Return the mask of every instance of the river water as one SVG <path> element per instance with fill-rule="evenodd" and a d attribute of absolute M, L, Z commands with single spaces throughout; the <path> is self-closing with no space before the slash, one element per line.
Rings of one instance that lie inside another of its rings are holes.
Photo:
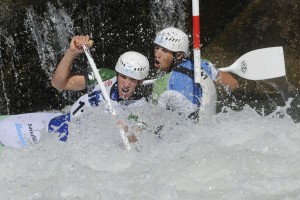
<path fill-rule="evenodd" d="M 206 199 L 273 199 L 300 199 L 300 137 L 299 133 L 300 123 L 295 123 L 287 116 L 281 119 L 274 114 L 263 117 L 247 105 L 242 111 L 237 112 L 227 109 L 227 113 L 220 113 L 211 117 L 201 117 L 198 123 L 193 122 L 171 112 L 160 109 L 149 104 L 144 109 L 139 108 L 130 111 L 148 123 L 148 127 L 138 137 L 138 142 L 128 151 L 124 148 L 119 132 L 115 125 L 116 119 L 104 114 L 101 108 L 92 109 L 79 121 L 75 121 L 70 124 L 70 133 L 69 140 L 65 143 L 58 141 L 57 136 L 45 132 L 39 143 L 22 149 L 3 148 L 1 152 L 1 162 L 0 167 L 1 175 L 0 189 L 1 199 L 56 199 L 103 199 L 107 200 L 124 199 L 161 199 L 168 200 L 183 199 L 187 200 Z M 160 125 L 164 125 L 158 135 L 153 134 L 153 130 Z"/>
<path fill-rule="evenodd" d="M 138 137 L 138 141 L 128 152 L 124 147 L 119 132 L 115 125 L 117 119 L 123 119 L 127 116 L 120 116 L 116 119 L 104 114 L 101 107 L 91 110 L 78 121 L 70 122 L 70 136 L 66 143 L 60 142 L 55 135 L 44 132 L 39 143 L 22 149 L 2 148 L 0 154 L 0 187 L 1 199 L 10 200 L 61 200 L 87 200 L 102 199 L 107 200 L 124 199 L 151 200 L 155 199 L 168 200 L 181 200 L 216 199 L 229 200 L 240 199 L 287 200 L 300 199 L 300 137 L 299 133 L 300 123 L 296 123 L 285 112 L 287 106 L 277 108 L 266 116 L 258 114 L 256 110 L 246 105 L 238 111 L 234 111 L 227 107 L 220 108 L 221 112 L 214 116 L 208 117 L 201 116 L 198 124 L 183 117 L 166 110 L 162 110 L 152 105 L 148 105 L 144 108 L 131 110 L 147 123 L 147 128 Z M 68 43 L 67 38 L 59 42 L 60 46 L 54 51 L 46 45 L 50 41 L 35 37 L 40 35 L 47 36 L 47 30 L 45 24 L 51 24 L 46 18 L 41 26 L 35 23 L 38 18 L 33 9 L 28 9 L 27 14 L 27 26 L 31 27 L 31 35 L 35 40 L 35 44 L 44 73 L 50 76 L 56 63 L 56 56 L 52 52 L 63 52 Z M 151 1 L 153 6 L 152 15 L 177 8 L 179 14 L 184 8 L 179 1 L 166 1 Z M 55 12 L 62 14 L 50 20 L 63 19 L 67 24 L 67 30 L 63 30 L 57 27 L 58 32 L 64 32 L 67 36 L 71 34 L 73 23 L 64 11 L 55 9 L 50 3 L 48 7 L 49 16 L 56 16 Z M 167 23 L 184 29 L 186 25 L 184 20 L 171 21 L 167 20 L 162 24 L 158 24 L 165 16 L 159 15 L 152 18 L 157 30 Z M 164 125 L 158 135 L 154 133 L 160 125 Z M 13 107 L 7 99 L 7 104 L 3 104 L 3 108 Z M 177 15 L 167 17 L 176 20 Z M 2 72 L 1 80 L 5 80 Z M 59 25 L 64 23 L 53 23 Z M 4 89 L 2 93 L 7 94 Z"/>

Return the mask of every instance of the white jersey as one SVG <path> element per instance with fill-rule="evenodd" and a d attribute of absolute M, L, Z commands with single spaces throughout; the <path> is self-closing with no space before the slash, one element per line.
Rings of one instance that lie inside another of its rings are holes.
<path fill-rule="evenodd" d="M 98 85 L 96 85 L 92 74 L 88 74 L 88 93 L 80 97 L 73 105 L 70 110 L 70 113 L 65 114 L 61 113 L 31 113 L 8 116 L 2 120 L 0 117 L 0 145 L 20 148 L 39 141 L 41 136 L 42 131 L 56 133 L 60 141 L 67 141 L 69 133 L 68 127 L 69 123 L 72 119 L 81 115 L 86 108 L 98 106 L 102 103 L 105 103 L 102 93 Z M 117 113 L 117 114 L 129 107 L 139 107 L 145 104 L 147 102 L 144 98 L 133 100 L 129 100 L 123 101 L 119 98 L 116 85 L 116 79 L 115 72 L 108 70 L 102 70 L 102 74 L 107 93 L 110 94 L 112 104 Z"/>
<path fill-rule="evenodd" d="M 4 119 L 0 120 L 0 142 L 5 146 L 15 147 L 19 148 L 35 143 L 39 141 L 41 136 L 41 132 L 47 131 L 47 126 L 50 120 L 62 114 L 63 113 L 46 113 L 42 112 L 40 113 L 29 113 L 17 115 L 13 115 L 5 117 Z"/>
<path fill-rule="evenodd" d="M 99 106 L 101 103 L 105 103 L 102 93 L 96 85 L 89 93 L 82 96 L 74 103 L 70 110 L 70 113 L 65 114 L 61 113 L 31 113 L 16 115 L 8 116 L 0 121 L 0 145 L 20 148 L 37 142 L 40 140 L 42 132 L 50 132 L 56 134 L 60 141 L 67 141 L 69 133 L 69 129 L 68 128 L 69 124 L 73 118 L 78 117 L 83 113 L 86 108 L 91 107 Z M 117 78 L 113 78 L 106 83 L 107 88 L 105 89 L 110 90 L 112 100 L 111 102 L 117 114 L 130 107 L 139 107 L 145 104 L 146 100 L 143 98 L 137 100 L 133 100 L 119 101 L 118 98 L 112 98 L 114 97 L 118 97 L 117 92 L 116 87 L 112 88 L 116 79 Z"/>

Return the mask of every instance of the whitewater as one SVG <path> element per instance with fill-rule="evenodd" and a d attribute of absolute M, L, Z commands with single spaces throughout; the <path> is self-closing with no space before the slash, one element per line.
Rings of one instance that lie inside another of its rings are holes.
<path fill-rule="evenodd" d="M 277 117 L 276 113 L 266 116 L 262 116 L 248 106 L 238 112 L 229 109 L 216 115 L 209 117 L 200 116 L 199 122 L 188 120 L 184 117 L 149 104 L 142 108 L 137 108 L 130 110 L 125 114 L 116 117 L 105 114 L 102 107 L 91 109 L 78 120 L 74 120 L 70 124 L 69 138 L 67 142 L 60 142 L 56 135 L 44 132 L 39 143 L 22 149 L 2 148 L 0 165 L 1 177 L 0 187 L 1 199 L 9 200 L 15 199 L 32 200 L 41 199 L 45 200 L 102 199 L 106 200 L 125 199 L 131 200 L 138 199 L 150 200 L 157 199 L 169 200 L 228 199 L 265 199 L 300 199 L 300 137 L 299 133 L 300 123 L 294 123 L 290 117 Z M 131 150 L 127 151 L 124 147 L 118 129 L 115 125 L 118 120 L 125 120 L 128 113 L 137 114 L 141 120 L 147 123 L 147 128 L 138 135 L 138 142 L 131 146 Z M 158 134 L 154 134 L 154 130 L 163 125 Z"/>

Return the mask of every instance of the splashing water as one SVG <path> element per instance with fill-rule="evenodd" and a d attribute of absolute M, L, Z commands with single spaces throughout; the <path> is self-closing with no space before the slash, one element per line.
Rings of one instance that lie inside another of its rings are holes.
<path fill-rule="evenodd" d="M 70 136 L 68 142 L 64 143 L 59 142 L 55 136 L 45 132 L 41 142 L 28 148 L 20 149 L 3 148 L 1 155 L 1 176 L 0 191 L 3 199 L 151 199 L 284 199 L 299 199 L 300 183 L 299 155 L 300 145 L 299 124 L 293 123 L 290 118 L 262 117 L 247 106 L 242 112 L 230 111 L 226 113 L 221 113 L 211 118 L 200 118 L 199 124 L 187 121 L 182 117 L 148 104 L 147 108 L 131 110 L 148 122 L 148 128 L 138 136 L 139 141 L 130 152 L 124 150 L 118 131 L 114 124 L 116 119 L 104 114 L 102 108 L 90 110 L 80 121 L 75 121 L 70 124 Z M 152 127 L 164 124 L 161 134 L 161 140 L 154 135 Z"/>
<path fill-rule="evenodd" d="M 15 80 L 14 78 L 14 80 L 17 85 L 19 79 L 19 75 L 16 69 L 16 67 L 15 63 L 17 62 L 18 58 L 16 50 L 16 46 L 14 41 L 12 37 L 8 37 L 3 34 L 4 42 L 6 45 L 10 47 L 11 53 L 11 65 Z M 10 113 L 9 105 L 10 101 L 7 94 L 7 90 L 5 84 L 5 79 L 4 75 L 3 70 L 4 65 L 2 59 L 1 50 L 0 53 L 0 69 L 1 73 L 2 91 L 4 98 L 4 102 L 2 103 L 1 104 L 0 108 L 7 111 L 7 113 Z M 2 49 L 2 46 L 0 41 L 0 49 Z M 0 33 L 0 37 L 2 35 L 1 31 Z M 5 104 L 5 106 L 2 105 Z M 1 99 L 0 101 L 1 103 Z"/>
<path fill-rule="evenodd" d="M 31 34 L 37 44 L 35 46 L 38 53 L 42 68 L 48 76 L 49 78 L 52 77 L 53 72 L 57 64 L 57 59 L 58 55 L 65 52 L 69 44 L 69 39 L 72 34 L 73 36 L 73 21 L 63 8 L 59 9 L 55 8 L 51 3 L 47 3 L 47 11 L 43 17 L 37 15 L 32 7 L 27 9 L 27 19 L 25 22 L 26 27 L 30 30 Z"/>
<path fill-rule="evenodd" d="M 187 18 L 186 11 L 185 13 L 186 9 L 185 1 L 181 1 L 161 0 L 163 1 L 155 0 L 151 0 L 151 22 L 155 28 L 156 31 L 160 31 L 164 28 L 172 26 L 183 30 L 184 32 L 186 29 L 186 16 Z"/>
<path fill-rule="evenodd" d="M 300 161 L 299 157 L 300 143 L 299 129 L 300 123 L 294 123 L 288 114 L 284 118 L 277 117 L 277 111 L 284 112 L 287 107 L 279 107 L 274 113 L 267 116 L 261 116 L 247 105 L 240 113 L 230 110 L 212 117 L 201 117 L 197 124 L 167 110 L 162 110 L 152 105 L 148 105 L 142 109 L 134 109 L 130 112 L 137 114 L 149 125 L 138 137 L 138 143 L 132 146 L 130 153 L 124 149 L 118 130 L 115 125 L 117 119 L 125 119 L 125 115 L 114 118 L 104 114 L 102 106 L 89 111 L 80 119 L 70 123 L 70 134 L 68 142 L 64 143 L 58 141 L 57 136 L 45 131 L 40 142 L 27 148 L 20 149 L 2 148 L 1 153 L 0 176 L 1 180 L 0 185 L 1 199 L 22 199 L 26 200 L 41 199 L 57 200 L 62 199 L 103 199 L 107 200 L 124 199 L 143 199 L 147 200 L 158 199 L 171 200 L 184 199 L 188 200 L 205 199 L 265 199 L 300 199 Z M 56 55 L 54 55 L 52 46 L 48 44 L 48 25 L 62 19 L 53 13 L 58 11 L 49 4 L 49 18 L 40 24 L 34 20 L 38 19 L 33 10 L 28 10 L 28 26 L 43 32 L 32 32 L 32 36 L 36 37 L 38 53 L 43 64 L 48 60 L 53 61 L 50 66 L 55 66 Z M 184 13 L 184 6 L 175 1 L 153 1 L 153 24 L 163 19 L 167 19 L 155 28 L 159 30 L 166 26 L 176 26 L 184 30 L 185 24 L 182 16 L 176 25 L 171 19 L 178 17 L 178 13 Z M 62 53 L 68 44 L 66 38 L 61 38 L 59 48 Z M 55 27 L 58 33 L 66 31 L 66 35 L 71 34 L 72 22 L 65 31 Z M 163 124 L 160 135 L 152 134 Z M 51 73 L 54 68 L 46 68 L 46 73 Z M 165 12 L 169 13 L 167 18 L 160 17 Z M 160 14 L 154 17 L 155 12 Z"/>

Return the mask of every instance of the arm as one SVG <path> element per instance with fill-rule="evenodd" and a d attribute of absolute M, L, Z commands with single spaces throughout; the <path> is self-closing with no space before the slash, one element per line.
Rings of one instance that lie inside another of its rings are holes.
<path fill-rule="evenodd" d="M 216 82 L 224 85 L 229 87 L 230 90 L 233 90 L 238 88 L 239 87 L 238 82 L 230 73 L 226 72 L 219 71 L 219 74 L 217 79 Z"/>
<path fill-rule="evenodd" d="M 82 45 L 85 44 L 89 47 L 93 46 L 91 44 L 89 36 L 74 36 L 71 41 L 69 49 L 66 52 L 64 56 L 60 62 L 57 66 L 57 67 L 51 81 L 52 86 L 59 90 L 82 90 L 86 87 L 84 75 L 82 74 L 72 74 L 71 71 L 72 65 L 74 60 L 79 54 L 83 53 L 83 50 Z"/>
<path fill-rule="evenodd" d="M 201 66 L 206 73 L 217 83 L 222 84 L 229 87 L 230 90 L 233 90 L 238 88 L 238 83 L 237 81 L 231 74 L 227 72 L 223 72 L 216 69 L 212 63 L 206 60 L 202 60 Z"/>

